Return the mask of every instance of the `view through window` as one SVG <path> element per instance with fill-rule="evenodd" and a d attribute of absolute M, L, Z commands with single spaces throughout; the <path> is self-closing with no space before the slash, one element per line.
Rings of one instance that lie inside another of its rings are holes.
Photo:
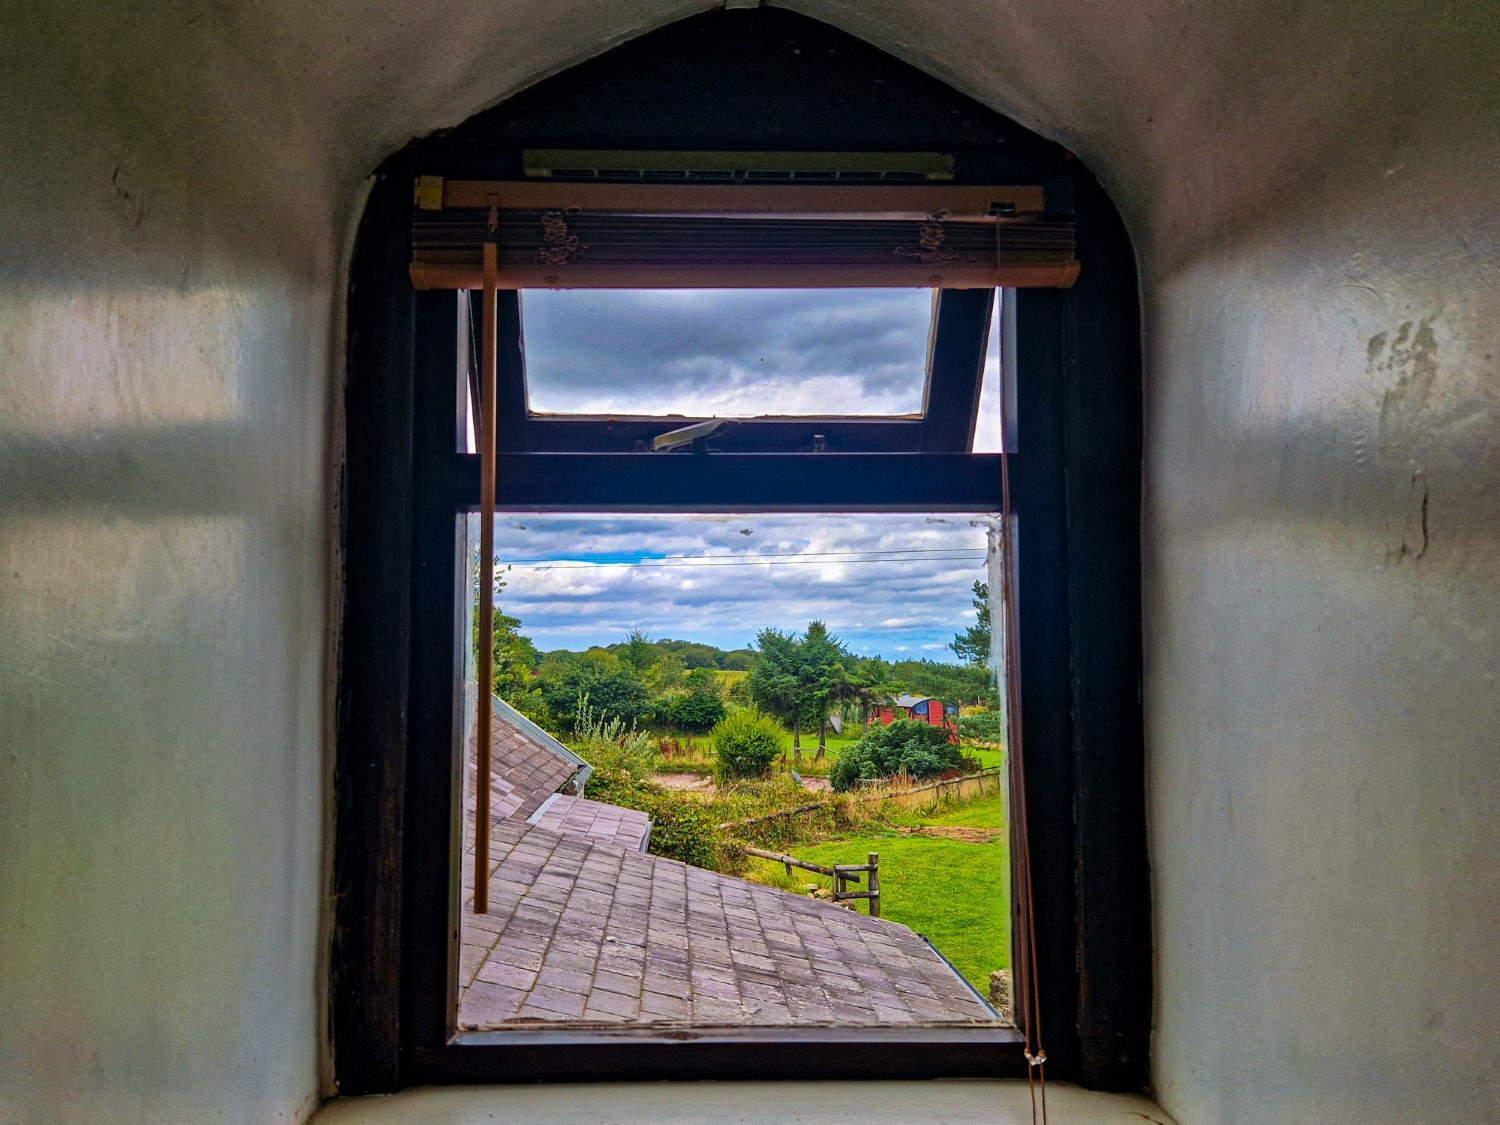
<path fill-rule="evenodd" d="M 657 416 L 905 416 L 922 414 L 934 296 L 932 289 L 844 289 L 528 290 L 521 294 L 528 408 L 540 413 Z"/>
<path fill-rule="evenodd" d="M 465 1030 L 537 1025 L 884 1025 L 993 1023 L 1008 1020 L 1009 907 L 1000 714 L 990 665 L 987 521 L 967 516 L 498 516 L 489 911 L 471 911 L 474 826 L 473 706 L 468 713 L 459 1023 Z"/>

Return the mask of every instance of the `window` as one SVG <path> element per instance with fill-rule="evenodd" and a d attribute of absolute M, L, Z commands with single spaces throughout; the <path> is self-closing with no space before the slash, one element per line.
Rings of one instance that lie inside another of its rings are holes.
<path fill-rule="evenodd" d="M 521 294 L 527 404 L 531 411 L 546 414 L 715 417 L 818 416 L 920 416 L 924 411 L 927 367 L 935 294 L 921 289 L 533 290 Z"/>
<path fill-rule="evenodd" d="M 1007 1026 L 1009 1001 L 992 1004 L 993 975 L 1010 973 L 1002 756 L 993 733 L 999 712 L 977 585 L 987 578 L 988 534 L 973 517 L 904 514 L 702 517 L 621 515 L 497 517 L 495 547 L 504 575 L 495 653 L 490 872 L 484 909 L 472 909 L 470 872 L 461 908 L 457 1024 L 461 1033 L 590 1025 L 616 1029 L 730 1024 L 749 1028 Z M 473 854 L 476 795 L 472 753 L 464 774 L 465 861 Z M 960 659 L 950 646 L 960 635 L 978 646 Z M 842 832 L 827 825 L 845 803 L 851 812 Z M 738 738 L 721 757 L 715 741 Z"/>
<path fill-rule="evenodd" d="M 998 453 L 1001 449 L 1001 405 L 1002 373 L 1001 368 L 1005 343 L 1003 327 L 1005 323 L 1004 306 L 1007 296 L 1006 290 L 997 290 L 991 318 L 985 355 L 977 415 L 971 450 L 976 453 Z M 1014 418 L 1014 398 L 1007 405 L 1006 416 Z M 1014 293 L 1010 292 L 1009 299 L 1014 301 Z"/>
<path fill-rule="evenodd" d="M 500 290 L 499 447 L 506 452 L 630 452 L 651 448 L 654 439 L 672 426 L 661 419 L 734 418 L 713 437 L 712 449 L 727 453 L 968 451 L 973 440 L 978 388 L 975 379 L 991 333 L 992 289 L 799 289 L 789 274 L 786 288 L 655 290 Z M 474 293 L 469 316 L 479 323 L 478 297 Z"/>
<path fill-rule="evenodd" d="M 498 221 L 510 280 L 500 304 L 498 508 L 524 519 L 534 513 L 990 513 L 997 506 L 999 458 L 973 450 L 987 340 L 1014 373 L 1021 428 L 1012 467 L 1025 541 L 1020 578 L 1028 775 L 1011 806 L 1027 808 L 1041 953 L 1034 972 L 1047 1007 L 1050 1074 L 1123 1090 L 1144 1082 L 1150 993 L 1138 676 L 1139 373 L 1134 255 L 1112 206 L 1070 155 L 857 41 L 785 10 L 709 13 L 657 32 L 538 85 L 457 128 L 413 144 L 383 167 L 367 205 L 352 269 L 344 490 L 344 612 L 340 643 L 332 1037 L 341 1092 L 372 1092 L 432 1081 L 1021 1075 L 1026 1068 L 1016 1033 L 999 1026 L 686 1026 L 673 1029 L 527 1026 L 459 1033 L 463 724 L 467 715 L 464 527 L 479 501 L 479 470 L 460 435 L 469 326 L 454 290 L 475 286 L 490 185 L 528 175 L 522 150 L 615 143 L 620 150 L 675 143 L 681 150 L 799 150 L 799 166 L 831 146 L 846 152 L 940 151 L 952 189 L 978 197 L 951 273 L 928 274 L 944 260 L 936 215 L 900 207 L 894 244 L 872 225 L 860 237 L 859 276 L 830 268 L 821 285 L 872 286 L 898 268 L 909 296 L 940 290 L 923 369 L 909 386 L 926 386 L 921 413 L 749 417 L 690 451 L 650 453 L 663 418 L 563 413 L 532 394 L 537 343 L 521 302 L 555 286 L 540 211 L 518 204 Z M 479 193 L 451 213 L 412 202 L 418 177 L 448 177 Z M 700 284 L 808 286 L 793 270 L 768 276 L 769 253 Z M 627 225 L 582 217 L 570 232 L 597 249 L 635 253 Z M 926 184 L 869 185 L 857 168 L 830 185 L 776 185 L 775 191 L 931 192 Z M 1087 266 L 1076 289 L 1021 288 L 1005 302 L 1006 340 L 994 338 L 992 286 L 1068 285 L 1081 257 Z M 533 202 L 569 180 L 566 161 L 533 182 Z M 594 285 L 650 283 L 651 275 L 605 278 L 612 258 L 598 253 Z M 1020 197 L 1002 185 L 1022 185 L 1026 217 L 1004 209 Z M 702 243 L 677 241 L 674 270 Z M 613 193 L 621 186 L 595 178 L 585 186 Z M 657 193 L 645 172 L 631 190 Z M 822 223 L 825 250 L 840 222 Z"/>

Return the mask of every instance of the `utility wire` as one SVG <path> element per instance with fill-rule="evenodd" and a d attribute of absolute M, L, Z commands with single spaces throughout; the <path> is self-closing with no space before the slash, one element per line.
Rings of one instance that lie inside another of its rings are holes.
<path fill-rule="evenodd" d="M 518 567 L 530 571 L 602 568 L 641 568 L 654 567 L 667 569 L 731 567 L 736 566 L 841 565 L 900 565 L 915 562 L 944 562 L 951 561 L 974 562 L 986 557 L 984 549 L 975 549 L 969 554 L 891 558 L 841 558 L 832 560 L 819 558 L 783 558 L 769 561 L 767 556 L 727 561 L 691 561 L 659 562 L 652 560 L 622 562 L 510 563 L 503 566 Z"/>
<path fill-rule="evenodd" d="M 761 552 L 750 555 L 670 555 L 648 556 L 638 561 L 730 559 L 795 558 L 842 556 L 881 556 L 885 555 L 912 556 L 986 550 L 980 547 L 970 548 L 951 546 L 940 548 L 860 549 L 815 551 L 775 552 Z M 507 565 L 550 565 L 558 561 L 554 559 L 510 560 Z M 566 560 L 583 562 L 587 561 L 589 565 L 617 565 L 607 560 Z"/>

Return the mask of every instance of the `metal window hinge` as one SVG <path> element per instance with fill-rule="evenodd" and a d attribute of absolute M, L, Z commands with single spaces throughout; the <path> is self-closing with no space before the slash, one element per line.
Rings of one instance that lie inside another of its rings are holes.
<path fill-rule="evenodd" d="M 667 452 L 690 445 L 698 452 L 706 452 L 706 440 L 716 434 L 729 424 L 729 419 L 710 419 L 666 432 L 655 437 L 652 442 L 652 451 L 657 452 Z"/>

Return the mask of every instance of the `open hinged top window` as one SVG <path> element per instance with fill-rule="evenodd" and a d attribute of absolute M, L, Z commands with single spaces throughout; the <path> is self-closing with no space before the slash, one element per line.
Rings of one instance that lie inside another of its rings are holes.
<path fill-rule="evenodd" d="M 1043 187 L 886 184 L 769 185 L 758 181 L 712 184 L 444 180 L 422 176 L 416 184 L 411 275 L 418 287 L 482 288 L 486 243 L 494 257 L 500 334 L 497 357 L 499 448 L 512 452 L 627 451 L 649 448 L 665 429 L 656 419 L 738 421 L 715 436 L 715 448 L 728 452 L 969 451 L 973 446 L 979 373 L 992 335 L 992 289 L 1011 286 L 1069 286 L 1078 274 L 1072 218 L 1051 210 Z"/>

